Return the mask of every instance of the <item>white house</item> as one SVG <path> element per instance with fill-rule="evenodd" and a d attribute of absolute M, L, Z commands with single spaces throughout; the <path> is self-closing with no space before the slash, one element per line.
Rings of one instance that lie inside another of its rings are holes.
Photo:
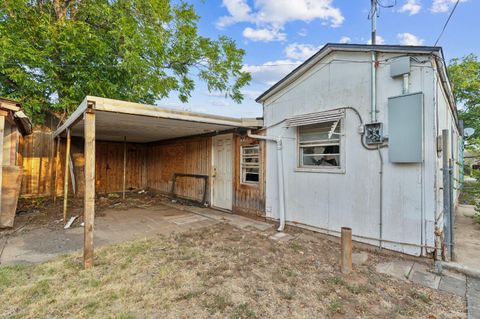
<path fill-rule="evenodd" d="M 420 46 L 335 44 L 327 44 L 317 53 L 260 96 L 256 101 L 263 104 L 264 122 L 267 137 L 278 143 L 266 143 L 266 217 L 337 236 L 342 226 L 351 227 L 355 240 L 414 255 L 427 255 L 433 253 L 435 246 L 440 248 L 444 230 L 448 232 L 448 208 L 444 215 L 442 157 L 445 152 L 453 166 L 453 190 L 450 197 L 452 204 L 456 202 L 457 194 L 455 188 L 459 177 L 458 154 L 462 143 L 456 108 L 441 48 Z M 448 130 L 448 140 L 442 137 L 443 130 Z M 448 142 L 448 149 L 444 149 L 443 142 Z"/>

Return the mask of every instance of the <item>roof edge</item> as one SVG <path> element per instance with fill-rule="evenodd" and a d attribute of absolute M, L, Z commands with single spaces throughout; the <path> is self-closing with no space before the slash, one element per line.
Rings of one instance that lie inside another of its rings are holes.
<path fill-rule="evenodd" d="M 443 59 L 443 52 L 441 47 L 425 46 L 415 46 L 393 45 L 381 45 L 359 44 L 327 43 L 320 50 L 297 67 L 254 100 L 258 103 L 263 103 L 268 98 L 306 72 L 310 67 L 314 65 L 320 60 L 330 53 L 334 51 L 368 52 L 373 51 L 381 52 L 398 53 L 431 54 L 436 53 Z"/>

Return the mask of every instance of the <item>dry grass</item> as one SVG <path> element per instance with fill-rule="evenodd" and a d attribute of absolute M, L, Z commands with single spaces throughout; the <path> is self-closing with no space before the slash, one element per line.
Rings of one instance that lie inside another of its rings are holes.
<path fill-rule="evenodd" d="M 396 281 L 375 273 L 373 264 L 382 258 L 371 255 L 369 264 L 359 267 L 352 275 L 342 275 L 337 269 L 338 246 L 333 242 L 301 239 L 286 243 L 271 242 L 265 233 L 247 232 L 222 224 L 207 229 L 164 237 L 158 237 L 105 248 L 97 251 L 94 270 L 82 271 L 80 254 L 68 255 L 48 263 L 30 266 L 0 267 L 0 317 L 5 318 L 237 318 L 320 318 L 324 317 L 399 318 L 425 318 L 432 314 L 438 317 L 464 317 L 464 301 L 460 298 L 410 284 Z"/>

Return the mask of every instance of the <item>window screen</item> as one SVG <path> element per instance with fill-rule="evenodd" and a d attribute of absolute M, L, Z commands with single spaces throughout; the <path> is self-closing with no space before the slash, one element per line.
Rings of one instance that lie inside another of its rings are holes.
<path fill-rule="evenodd" d="M 341 145 L 340 141 L 341 125 L 341 120 L 334 121 L 325 122 L 302 126 L 298 127 L 298 141 L 299 163 L 299 168 L 312 168 L 335 167 L 340 167 L 340 149 Z"/>
<path fill-rule="evenodd" d="M 245 146 L 241 147 L 241 183 L 254 184 L 259 183 L 260 164 L 259 145 L 253 145 L 251 146 Z"/>

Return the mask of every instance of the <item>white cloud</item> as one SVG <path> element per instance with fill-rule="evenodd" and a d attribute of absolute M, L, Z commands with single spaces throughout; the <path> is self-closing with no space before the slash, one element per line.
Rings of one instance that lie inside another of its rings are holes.
<path fill-rule="evenodd" d="M 244 29 L 243 34 L 244 37 L 253 41 L 261 41 L 265 42 L 278 41 L 285 41 L 286 39 L 286 34 L 281 32 L 277 29 L 271 29 L 263 28 L 255 29 L 248 27 Z"/>
<path fill-rule="evenodd" d="M 286 57 L 291 59 L 300 60 L 306 60 L 318 51 L 320 47 L 316 47 L 312 45 L 308 44 L 304 44 L 292 43 L 285 48 L 284 52 Z"/>
<path fill-rule="evenodd" d="M 277 60 L 275 61 L 270 61 L 260 65 L 244 65 L 243 70 L 251 73 L 253 81 L 259 83 L 265 84 L 269 86 L 273 85 L 290 72 L 301 63 L 300 61 L 286 60 Z"/>
<path fill-rule="evenodd" d="M 223 0 L 223 5 L 227 10 L 229 15 L 221 17 L 217 22 L 217 26 L 221 28 L 240 22 L 248 22 L 263 27 L 267 26 L 271 29 L 282 29 L 285 23 L 298 20 L 307 22 L 319 19 L 332 27 L 338 27 L 343 24 L 344 18 L 339 8 L 333 6 L 333 0 L 255 0 L 253 8 L 247 3 L 247 0 Z"/>
<path fill-rule="evenodd" d="M 397 36 L 398 39 L 402 45 L 407 45 L 418 46 L 423 44 L 424 42 L 424 40 L 419 38 L 416 36 L 410 33 L 399 33 Z"/>
<path fill-rule="evenodd" d="M 226 99 L 222 99 L 218 98 L 220 99 L 215 99 L 209 100 L 209 103 L 214 106 L 223 107 L 229 106 L 230 105 L 228 101 Z"/>
<path fill-rule="evenodd" d="M 304 28 L 303 28 L 299 30 L 298 33 L 299 36 L 304 37 L 308 35 L 308 30 Z"/>
<path fill-rule="evenodd" d="M 217 27 L 224 27 L 238 22 L 247 21 L 251 21 L 251 7 L 247 4 L 246 0 L 223 0 L 223 6 L 225 6 L 227 10 L 230 14 L 230 16 L 221 17 L 217 23 Z"/>
<path fill-rule="evenodd" d="M 252 90 L 242 90 L 241 93 L 246 97 L 251 99 L 255 99 L 263 93 L 262 91 Z"/>
<path fill-rule="evenodd" d="M 351 38 L 346 36 L 342 36 L 339 41 L 339 43 L 349 43 L 351 42 Z"/>
<path fill-rule="evenodd" d="M 420 12 L 421 8 L 419 1 L 415 0 L 407 0 L 404 4 L 400 9 L 399 12 L 408 12 L 410 16 L 411 15 L 414 15 Z"/>
<path fill-rule="evenodd" d="M 431 12 L 436 13 L 440 13 L 449 11 L 450 7 L 454 5 L 456 2 L 456 0 L 433 0 L 433 2 L 431 8 L 430 7 Z M 460 2 L 464 2 L 468 0 L 460 0 Z"/>
<path fill-rule="evenodd" d="M 385 44 L 385 42 L 384 38 L 378 35 L 376 35 L 376 44 L 382 45 L 380 44 Z M 371 40 L 370 38 L 367 42 L 367 44 L 371 44 Z"/>

